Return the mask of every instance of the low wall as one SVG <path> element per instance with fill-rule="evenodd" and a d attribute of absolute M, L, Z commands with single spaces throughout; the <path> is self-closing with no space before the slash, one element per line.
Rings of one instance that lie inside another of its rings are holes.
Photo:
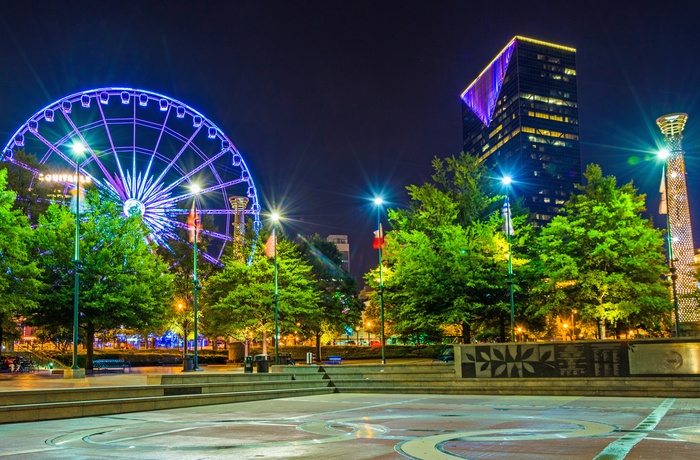
<path fill-rule="evenodd" d="M 483 344 L 455 345 L 455 369 L 457 377 L 466 378 L 508 378 L 605 377 L 657 376 L 674 375 L 700 375 L 700 339 L 652 339 L 642 340 L 573 341 L 567 342 Z"/>

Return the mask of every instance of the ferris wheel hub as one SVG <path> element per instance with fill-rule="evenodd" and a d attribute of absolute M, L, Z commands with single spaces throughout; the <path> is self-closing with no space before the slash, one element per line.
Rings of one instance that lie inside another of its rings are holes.
<path fill-rule="evenodd" d="M 140 215 L 144 215 L 146 208 L 144 204 L 138 200 L 131 198 L 126 200 L 123 206 L 123 210 L 126 216 Z"/>

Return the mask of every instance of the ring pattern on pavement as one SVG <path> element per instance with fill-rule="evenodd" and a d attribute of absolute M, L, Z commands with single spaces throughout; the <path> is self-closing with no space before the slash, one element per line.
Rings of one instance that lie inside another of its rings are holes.
<path fill-rule="evenodd" d="M 628 407 L 620 407 L 626 400 L 619 398 L 531 398 L 428 395 L 410 398 L 399 395 L 356 395 L 295 398 L 194 408 L 16 425 L 52 427 L 55 435 L 44 438 L 44 446 L 26 444 L 11 451 L 0 449 L 0 455 L 34 454 L 43 458 L 160 458 L 167 453 L 168 458 L 253 458 L 345 458 L 338 452 L 352 454 L 352 458 L 407 458 L 433 460 L 500 458 L 560 458 L 565 449 L 581 451 L 578 458 L 620 460 L 634 452 L 629 458 L 700 458 L 700 423 L 660 428 L 677 400 L 632 399 Z M 639 455 L 651 447 L 670 456 Z M 698 411 L 691 409 L 683 421 L 697 422 Z M 10 428 L 0 425 L 0 436 L 6 437 L 4 430 Z M 613 399 L 618 406 L 605 407 Z M 69 430 L 80 423 L 82 428 Z"/>

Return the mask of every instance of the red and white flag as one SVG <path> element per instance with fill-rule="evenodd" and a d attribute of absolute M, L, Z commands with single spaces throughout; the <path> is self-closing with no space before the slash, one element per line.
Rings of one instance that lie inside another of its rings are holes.
<path fill-rule="evenodd" d="M 504 202 L 502 210 L 502 214 L 504 219 L 504 223 L 503 230 L 506 236 L 514 236 L 514 231 L 512 221 L 512 214 L 508 196 L 506 196 Z"/>
<path fill-rule="evenodd" d="M 660 187 L 661 199 L 659 207 L 659 214 L 668 214 L 667 200 L 666 187 L 666 183 L 665 170 L 663 171 Z"/>
<path fill-rule="evenodd" d="M 276 234 L 276 229 L 273 229 L 273 230 L 267 241 L 265 245 L 265 253 L 268 258 L 273 258 L 275 255 L 276 247 L 277 243 Z"/>
<path fill-rule="evenodd" d="M 373 248 L 376 249 L 384 248 L 384 234 L 383 232 L 381 222 L 377 231 L 374 231 L 374 239 Z"/>
<path fill-rule="evenodd" d="M 193 244 L 195 241 L 195 236 L 198 241 L 201 228 L 201 221 L 199 213 L 195 209 L 195 203 L 193 202 L 191 210 L 188 216 L 188 221 L 187 221 L 189 232 L 189 241 Z"/>

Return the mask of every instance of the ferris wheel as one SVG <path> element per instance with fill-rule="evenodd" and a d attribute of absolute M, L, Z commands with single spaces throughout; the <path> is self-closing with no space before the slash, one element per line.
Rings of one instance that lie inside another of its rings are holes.
<path fill-rule="evenodd" d="M 204 258 L 217 265 L 228 247 L 241 240 L 246 220 L 251 220 L 256 234 L 261 228 L 260 207 L 254 182 L 242 156 L 230 140 L 214 123 L 186 104 L 158 93 L 133 88 L 99 88 L 69 95 L 43 108 L 27 120 L 14 134 L 0 154 L 1 160 L 12 162 L 34 173 L 33 181 L 52 181 L 68 190 L 76 189 L 75 179 L 91 183 L 122 204 L 125 216 L 139 212 L 150 232 L 149 239 L 165 247 L 173 240 L 179 240 L 180 229 L 188 229 L 184 215 L 191 213 L 195 204 L 200 214 L 210 215 L 215 228 L 201 231 L 210 241 Z M 17 161 L 14 154 L 18 148 L 36 156 L 43 171 Z M 75 153 L 79 150 L 84 152 L 82 157 Z"/>

